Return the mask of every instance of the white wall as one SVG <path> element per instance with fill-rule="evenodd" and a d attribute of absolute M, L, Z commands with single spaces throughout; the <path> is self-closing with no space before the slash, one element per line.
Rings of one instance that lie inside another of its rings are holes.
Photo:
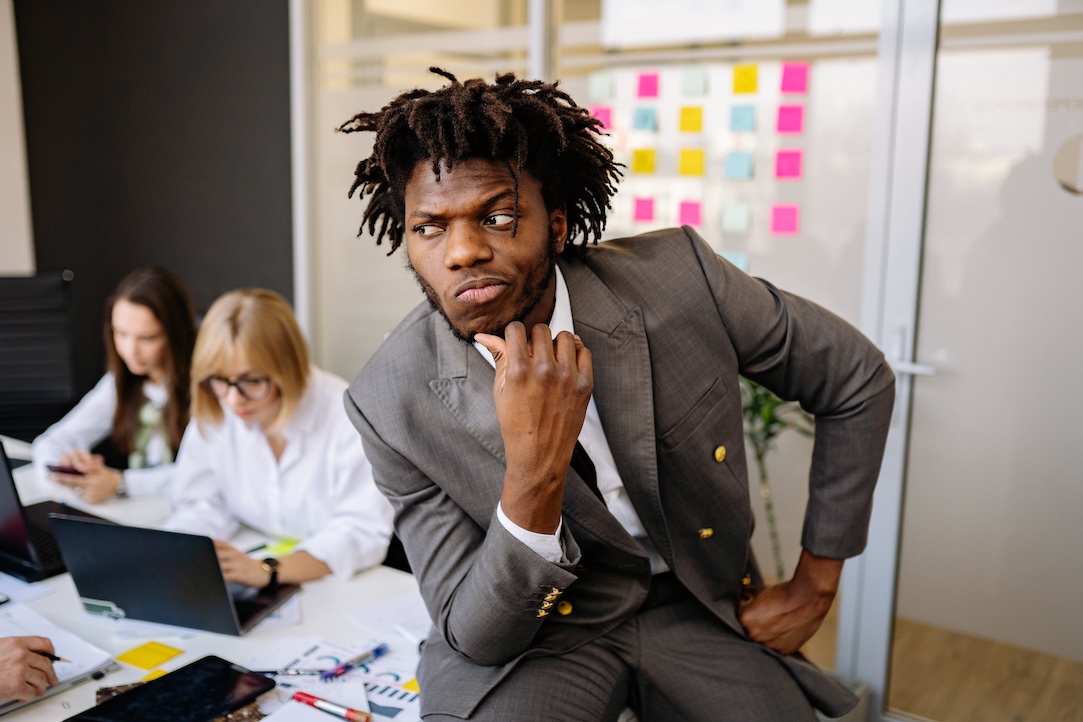
<path fill-rule="evenodd" d="M 0 0 L 0 160 L 0 251 L 0 274 L 13 275 L 32 274 L 35 269 L 31 223 L 20 83 L 13 6 L 12 0 Z"/>

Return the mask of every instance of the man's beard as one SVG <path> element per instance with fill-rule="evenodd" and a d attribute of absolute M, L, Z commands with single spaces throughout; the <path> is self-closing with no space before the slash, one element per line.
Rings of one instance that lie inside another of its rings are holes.
<path fill-rule="evenodd" d="M 555 235 L 551 228 L 548 241 L 544 250 L 530 270 L 522 294 L 514 300 L 515 304 L 511 317 L 502 323 L 499 328 L 486 329 L 468 334 L 455 326 L 439 302 L 439 297 L 434 288 L 418 274 L 406 255 L 406 265 L 423 291 L 431 307 L 440 313 L 452 334 L 463 343 L 474 344 L 473 333 L 487 333 L 503 338 L 506 326 L 515 321 L 523 321 L 540 302 L 555 275 L 555 265 L 558 254 L 555 249 Z"/>

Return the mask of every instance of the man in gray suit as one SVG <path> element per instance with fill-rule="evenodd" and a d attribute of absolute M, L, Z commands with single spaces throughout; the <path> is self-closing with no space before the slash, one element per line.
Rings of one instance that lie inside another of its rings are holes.
<path fill-rule="evenodd" d="M 853 707 L 854 697 L 797 653 L 819 626 L 836 593 L 843 560 L 862 551 L 894 395 L 893 376 L 882 356 L 859 332 L 818 306 L 745 275 L 715 254 L 689 227 L 595 245 L 620 171 L 610 151 L 597 140 L 598 123 L 553 84 L 498 76 L 495 83 L 451 80 L 439 91 L 411 90 L 376 113 L 360 113 L 340 129 L 376 132 L 373 154 L 359 163 L 352 191 L 371 196 L 362 222 L 394 251 L 405 239 L 410 266 L 429 301 L 408 315 L 356 378 L 346 395 L 346 409 L 361 434 L 379 486 L 396 508 L 396 525 L 435 626 L 422 654 L 419 673 L 425 720 L 614 720 L 627 705 L 645 722 L 688 720 L 814 720 L 813 706 L 835 717 Z M 816 436 L 800 561 L 792 579 L 763 589 L 749 546 L 752 530 L 738 374 L 751 378 L 816 415 Z"/>

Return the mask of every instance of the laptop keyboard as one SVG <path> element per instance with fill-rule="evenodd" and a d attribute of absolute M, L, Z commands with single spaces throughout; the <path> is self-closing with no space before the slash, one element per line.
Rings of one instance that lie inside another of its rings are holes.
<path fill-rule="evenodd" d="M 40 565 L 46 570 L 63 564 L 61 553 L 54 534 L 46 521 L 44 524 L 34 519 L 29 519 L 27 524 L 31 541 L 39 559 Z"/>

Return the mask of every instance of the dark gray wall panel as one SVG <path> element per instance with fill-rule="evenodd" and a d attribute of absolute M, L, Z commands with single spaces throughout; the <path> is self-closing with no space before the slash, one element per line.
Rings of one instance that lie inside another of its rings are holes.
<path fill-rule="evenodd" d="M 188 281 L 201 312 L 221 292 L 240 286 L 267 286 L 292 299 L 292 253 L 290 183 L 288 5 L 282 0 L 14 0 L 22 81 L 36 259 L 39 271 L 71 269 L 78 389 L 86 391 L 102 371 L 101 323 L 104 299 L 122 276 L 137 266 L 156 263 L 172 270 Z"/>

